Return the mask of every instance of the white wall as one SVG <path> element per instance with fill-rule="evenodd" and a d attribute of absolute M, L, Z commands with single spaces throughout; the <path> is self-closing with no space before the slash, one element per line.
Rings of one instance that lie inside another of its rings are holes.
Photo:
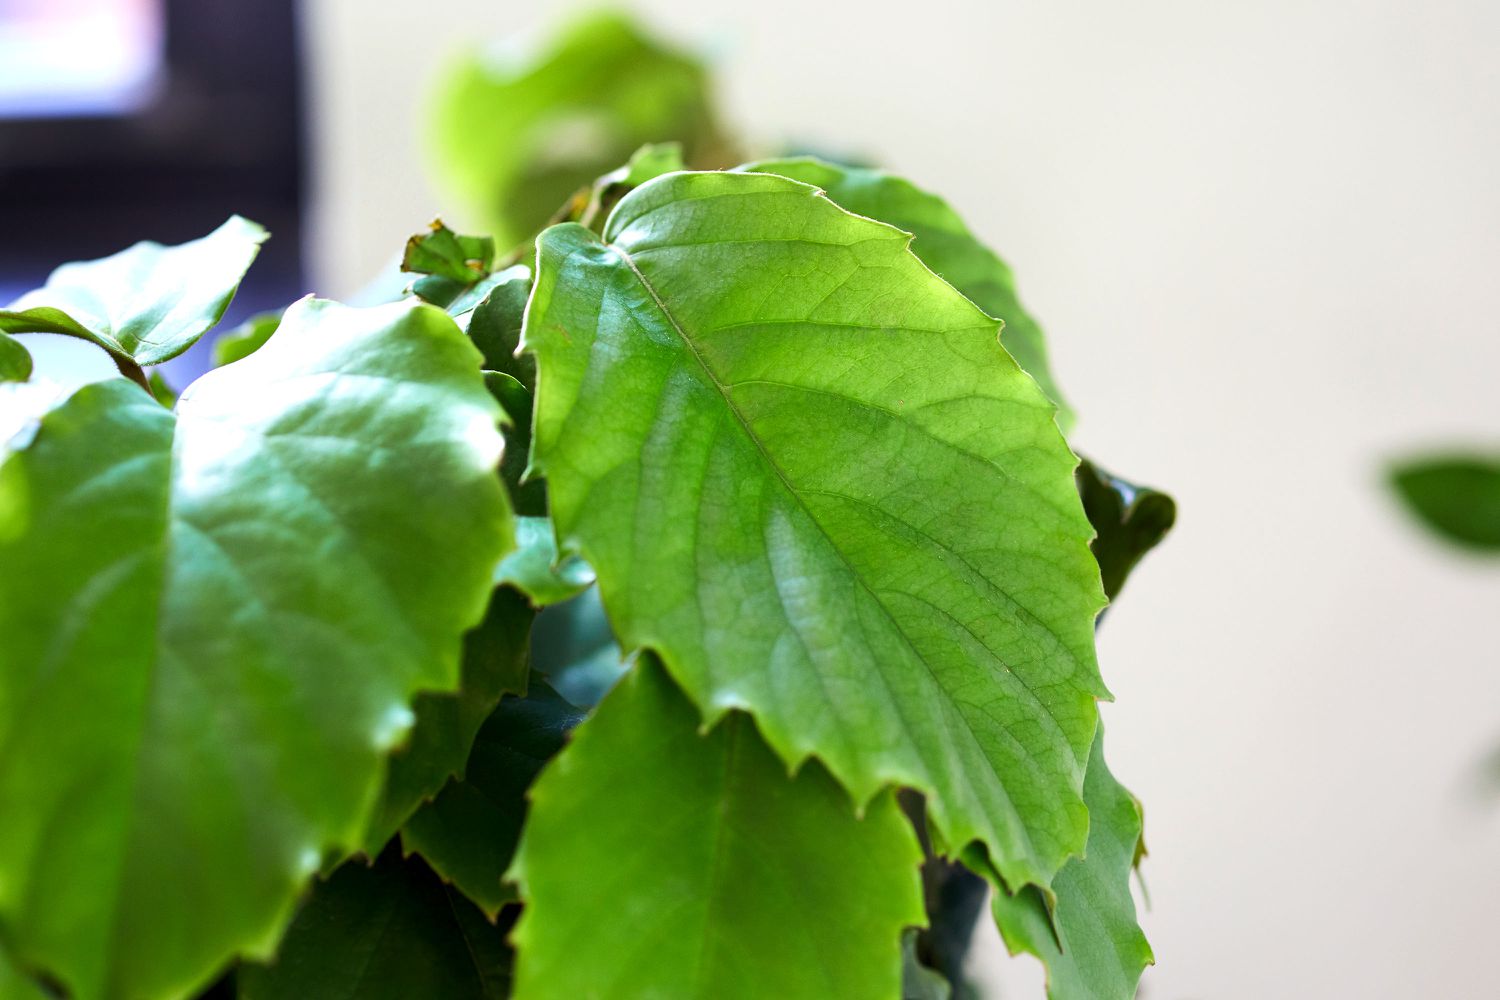
<path fill-rule="evenodd" d="M 1500 739 L 1500 570 L 1450 556 L 1407 527 L 1380 488 L 1380 458 L 1411 444 L 1471 437 L 1500 441 L 1500 330 L 1500 7 L 1491 0 L 1064 3 L 1045 0 L 935 0 L 858 4 L 845 0 L 653 0 L 636 5 L 674 35 L 718 53 L 730 117 L 760 138 L 802 137 L 866 151 L 947 195 L 1016 267 L 1024 296 L 1048 328 L 1059 377 L 1083 417 L 1077 444 L 1122 473 L 1170 488 L 1182 503 L 1179 532 L 1136 576 L 1101 636 L 1103 667 L 1119 703 L 1106 709 L 1114 768 L 1146 802 L 1152 908 L 1145 921 L 1161 963 L 1145 977 L 1151 999 L 1495 997 L 1495 937 L 1500 918 L 1500 817 L 1474 802 L 1475 761 Z M 548 22 L 535 5 L 311 0 L 321 224 L 318 259 L 328 293 L 349 292 L 443 203 L 426 187 L 416 139 L 425 80 L 449 47 Z M 986 976 L 1034 981 L 1032 971 L 990 953 Z"/>

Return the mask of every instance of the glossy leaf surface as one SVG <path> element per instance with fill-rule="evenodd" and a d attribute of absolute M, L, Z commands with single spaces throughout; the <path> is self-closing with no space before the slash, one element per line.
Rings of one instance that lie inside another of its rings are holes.
<path fill-rule="evenodd" d="M 849 211 L 887 223 L 913 235 L 911 249 L 924 263 L 987 313 L 1004 321 L 1001 343 L 1059 407 L 1059 422 L 1066 430 L 1074 419 L 1051 373 L 1043 331 L 1019 301 L 1012 272 L 1006 263 L 975 237 L 960 217 L 943 199 L 899 177 L 874 168 L 839 166 L 811 158 L 763 161 L 739 169 L 770 172 L 809 183 L 823 189 L 834 202 Z"/>
<path fill-rule="evenodd" d="M 1418 520 L 1449 543 L 1474 551 L 1493 554 L 1500 553 L 1500 455 L 1467 454 L 1429 457 L 1411 460 L 1394 467 L 1390 478 L 1397 493 Z"/>
<path fill-rule="evenodd" d="M 622 14 L 600 13 L 575 21 L 546 51 L 518 57 L 514 49 L 480 52 L 458 65 L 440 93 L 434 121 L 434 164 L 456 193 L 482 214 L 486 228 L 506 248 L 531 237 L 574 192 L 623 162 L 644 143 L 680 140 L 694 161 L 710 155 L 719 141 L 708 96 L 706 75 L 696 60 L 659 43 Z"/>
<path fill-rule="evenodd" d="M 543 766 L 561 750 L 569 732 L 584 718 L 583 711 L 564 700 L 543 682 L 535 681 L 525 698 L 506 698 L 483 725 L 475 741 L 462 780 L 451 781 L 433 802 L 419 810 L 402 830 L 404 849 L 421 854 L 439 873 L 493 917 L 503 905 L 516 899 L 514 889 L 502 881 L 512 859 L 527 811 L 527 793 Z"/>
<path fill-rule="evenodd" d="M 209 235 L 174 247 L 146 241 L 101 260 L 65 264 L 54 271 L 43 288 L 30 292 L 0 313 L 0 330 L 16 333 L 35 332 L 67 334 L 89 340 L 140 365 L 154 365 L 180 355 L 219 320 L 268 234 L 261 226 L 235 215 Z"/>
<path fill-rule="evenodd" d="M 357 860 L 341 865 L 327 881 L 318 881 L 287 933 L 273 963 L 241 967 L 237 975 L 240 1000 L 503 1000 L 509 993 L 511 953 L 504 940 L 505 930 L 492 924 L 471 902 L 445 884 L 418 859 L 402 859 L 393 847 L 370 868 Z"/>
<path fill-rule="evenodd" d="M 1084 790 L 1091 821 L 1086 858 L 1071 860 L 1054 879 L 1055 911 L 1050 915 L 1042 894 L 1030 886 L 1013 895 L 997 889 L 993 899 L 994 915 L 1011 953 L 1028 953 L 1040 958 L 1046 967 L 1050 1000 L 1131 1000 L 1144 968 L 1153 962 L 1153 954 L 1137 923 L 1130 882 L 1141 840 L 1142 822 L 1140 805 L 1113 777 L 1103 759 L 1102 734 L 1095 742 Z"/>
<path fill-rule="evenodd" d="M 713 1000 L 895 996 L 901 982 L 901 928 L 921 922 L 920 851 L 890 792 L 874 798 L 862 819 L 856 819 L 848 795 L 813 761 L 793 780 L 744 714 L 734 713 L 700 736 L 699 714 L 649 656 L 614 689 L 539 780 L 514 871 L 526 904 L 512 940 L 517 944 L 517 1000 L 570 996 L 699 998 Z"/>
<path fill-rule="evenodd" d="M 400 304 L 363 311 L 307 299 L 290 308 L 277 335 L 248 359 L 209 373 L 185 390 L 174 414 L 123 379 L 88 385 L 44 417 L 29 444 L 0 465 L 0 815 L 0 925 L 19 959 L 53 973 L 80 1000 L 106 996 L 181 996 L 239 951 L 262 954 L 273 944 L 300 885 L 326 854 L 359 847 L 384 771 L 384 755 L 410 727 L 414 692 L 457 685 L 461 635 L 482 616 L 495 563 L 510 544 L 509 514 L 495 470 L 500 451 L 499 412 L 480 379 L 477 354 L 447 316 L 430 307 Z"/>
<path fill-rule="evenodd" d="M 932 816 L 951 844 L 983 840 L 1010 881 L 1044 884 L 1087 836 L 1081 784 L 1102 693 L 1093 651 L 1093 622 L 1104 600 L 1073 475 L 1076 463 L 1053 419 L 1054 406 L 997 343 L 997 324 L 912 257 L 899 230 L 844 212 L 807 185 L 767 174 L 678 174 L 657 178 L 620 202 L 602 240 L 578 224 L 554 227 L 539 240 L 539 271 L 523 337 L 540 370 L 533 459 L 545 476 L 559 541 L 592 564 L 622 647 L 655 649 L 711 721 L 735 706 L 753 713 L 768 742 L 789 762 L 817 754 L 861 802 L 891 782 L 927 793 Z"/>

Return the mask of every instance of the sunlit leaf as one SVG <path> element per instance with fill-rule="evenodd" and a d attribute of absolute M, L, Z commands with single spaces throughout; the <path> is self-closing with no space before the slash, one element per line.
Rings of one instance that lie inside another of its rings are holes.
<path fill-rule="evenodd" d="M 1093 621 L 1104 600 L 1068 451 L 1045 395 L 997 344 L 997 324 L 912 257 L 899 230 L 844 212 L 807 185 L 762 173 L 677 173 L 650 182 L 620 203 L 602 239 L 578 224 L 545 232 L 523 341 L 540 366 L 533 459 L 545 476 L 559 542 L 592 564 L 622 647 L 653 647 L 712 722 L 733 706 L 752 712 L 767 741 L 790 763 L 816 754 L 861 802 L 889 783 L 919 789 L 949 843 L 983 840 L 1009 881 L 1042 884 L 1085 843 L 1083 775 L 1102 693 L 1093 648 Z"/>
<path fill-rule="evenodd" d="M 87 385 L 43 417 L 29 444 L 0 467 L 0 804 L 0 924 L 17 958 L 55 975 L 79 999 L 184 995 L 238 951 L 264 955 L 275 942 L 301 883 L 326 855 L 359 847 L 382 779 L 385 753 L 405 737 L 415 692 L 457 685 L 461 634 L 479 619 L 512 529 L 495 466 L 499 456 L 498 409 L 481 382 L 478 354 L 442 311 L 409 303 L 362 310 L 306 299 L 289 309 L 279 332 L 250 358 L 207 374 L 185 390 L 174 414 L 123 379 Z"/>
<path fill-rule="evenodd" d="M 209 235 L 174 247 L 145 241 L 101 260 L 65 264 L 54 271 L 43 288 L 27 294 L 0 313 L 0 331 L 56 333 L 85 338 L 140 365 L 153 365 L 180 355 L 219 320 L 269 233 L 256 224 L 235 215 Z"/>
<path fill-rule="evenodd" d="M 648 656 L 614 689 L 537 782 L 515 867 L 525 907 L 512 939 L 517 948 L 516 993 L 518 1000 L 572 996 L 787 1000 L 894 996 L 901 983 L 901 928 L 922 921 L 917 844 L 891 793 L 882 793 L 857 820 L 848 796 L 818 763 L 810 761 L 793 780 L 744 713 L 733 713 L 706 734 L 699 734 L 699 714 Z"/>
<path fill-rule="evenodd" d="M 282 309 L 257 313 L 232 329 L 218 336 L 213 344 L 215 366 L 223 366 L 248 356 L 260 348 L 276 331 L 282 319 Z"/>

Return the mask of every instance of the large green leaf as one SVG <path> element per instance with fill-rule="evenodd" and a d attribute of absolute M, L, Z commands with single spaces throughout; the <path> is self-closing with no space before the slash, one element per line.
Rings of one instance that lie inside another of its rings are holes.
<path fill-rule="evenodd" d="M 523 337 L 540 369 L 533 459 L 546 477 L 559 542 L 595 567 L 610 618 L 625 648 L 653 647 L 712 722 L 731 707 L 752 711 L 769 743 L 790 763 L 817 754 L 860 801 L 890 783 L 921 789 L 949 844 L 982 840 L 1012 882 L 1043 884 L 1084 843 L 1088 821 L 1080 791 L 1103 688 L 1094 656 L 1093 623 L 1104 600 L 1073 475 L 1076 463 L 1053 419 L 1054 406 L 997 344 L 997 324 L 908 253 L 904 233 L 843 211 L 805 184 L 768 174 L 678 173 L 656 179 L 620 202 L 601 240 L 579 224 L 554 227 L 540 238 L 538 275 Z"/>
<path fill-rule="evenodd" d="M 404 745 L 389 757 L 383 792 L 365 840 L 364 851 L 373 858 L 423 802 L 434 798 L 451 776 L 462 775 L 475 735 L 505 693 L 521 694 L 526 691 L 530 626 L 535 616 L 527 599 L 511 587 L 496 588 L 482 622 L 464 637 L 461 684 L 457 693 L 423 692 L 414 702 L 415 721 Z"/>
<path fill-rule="evenodd" d="M 921 852 L 891 792 L 882 793 L 857 820 L 847 795 L 817 762 L 809 762 L 793 780 L 744 713 L 734 713 L 701 736 L 698 714 L 649 655 L 615 688 L 538 781 L 513 872 L 526 904 L 515 932 L 517 1000 L 573 996 L 702 998 L 712 1000 L 896 996 L 901 982 L 901 930 L 923 920 L 918 874 Z"/>
<path fill-rule="evenodd" d="M 1059 408 L 1059 423 L 1067 430 L 1074 418 L 1051 373 L 1042 329 L 1020 303 L 1011 270 L 1006 263 L 975 237 L 955 211 L 941 198 L 897 176 L 873 168 L 838 166 L 811 157 L 758 162 L 738 169 L 769 172 L 810 183 L 824 190 L 834 202 L 851 212 L 873 218 L 913 234 L 911 250 L 932 269 L 990 315 L 1005 321 L 1000 340 L 1024 370 L 1033 376 Z"/>
<path fill-rule="evenodd" d="M 512 887 L 502 882 L 520 836 L 527 809 L 526 794 L 543 766 L 560 751 L 570 731 L 583 719 L 583 712 L 557 695 L 545 682 L 535 681 L 525 698 L 506 698 L 484 724 L 475 740 L 462 780 L 451 781 L 433 802 L 420 809 L 403 828 L 402 839 L 406 851 L 420 853 L 445 880 L 451 882 L 492 916 L 517 897 Z"/>
<path fill-rule="evenodd" d="M 1084 791 L 1091 819 L 1086 858 L 1072 860 L 1056 875 L 1052 885 L 1057 902 L 1050 915 L 1046 899 L 1033 887 L 1024 887 L 1012 896 L 998 887 L 992 905 L 1002 935 L 1012 953 L 1030 953 L 1046 965 L 1050 1000 L 1131 1000 L 1144 967 L 1153 963 L 1153 954 L 1137 923 L 1130 881 L 1141 841 L 1142 823 L 1140 805 L 1114 778 L 1103 760 L 1102 731 L 1095 741 Z"/>
<path fill-rule="evenodd" d="M 245 965 L 237 973 L 240 1000 L 501 1000 L 508 996 L 512 956 L 504 938 L 505 930 L 492 924 L 473 904 L 443 882 L 418 859 L 403 860 L 392 847 L 371 868 L 358 861 L 347 862 L 313 890 L 283 939 L 273 963 Z"/>
<path fill-rule="evenodd" d="M 1452 454 L 1412 459 L 1396 465 L 1390 473 L 1394 489 L 1419 521 L 1448 542 L 1477 552 L 1500 553 L 1500 456 L 1480 454 Z"/>
<path fill-rule="evenodd" d="M 1078 488 L 1087 514 L 1097 533 L 1091 547 L 1100 569 L 1105 592 L 1111 601 L 1115 600 L 1132 570 L 1148 552 L 1161 542 L 1175 524 L 1176 504 L 1172 497 L 1155 489 L 1134 484 L 1108 473 L 1090 461 L 1082 461 L 1077 472 Z"/>
<path fill-rule="evenodd" d="M 52 273 L 44 287 L 23 296 L 0 314 L 0 330 L 16 333 L 36 332 L 64 334 L 93 341 L 115 355 L 142 365 L 156 364 L 180 355 L 219 320 L 268 234 L 261 226 L 235 215 L 209 235 L 174 247 L 146 241 L 100 260 L 62 265 Z"/>
<path fill-rule="evenodd" d="M 237 951 L 263 955 L 276 938 L 300 883 L 328 853 L 358 847 L 384 771 L 384 756 L 412 724 L 411 696 L 420 689 L 453 689 L 459 678 L 460 637 L 483 613 L 494 565 L 510 542 L 509 515 L 496 473 L 499 411 L 480 380 L 477 353 L 441 310 L 407 303 L 361 310 L 306 299 L 290 308 L 276 336 L 249 358 L 205 375 L 185 391 L 174 414 L 122 379 L 86 386 L 45 417 L 30 444 L 0 465 L 0 826 L 0 933 L 22 961 L 54 973 L 78 999 L 184 995 Z"/>
<path fill-rule="evenodd" d="M 720 141 L 713 119 L 705 72 L 697 61 L 656 41 L 620 13 L 595 13 L 571 24 L 546 52 L 517 57 L 512 49 L 481 52 L 458 63 L 442 89 L 436 106 L 433 133 L 433 163 L 455 192 L 481 213 L 487 230 L 505 247 L 530 237 L 576 190 L 621 163 L 643 143 L 682 140 L 690 161 L 708 166 Z"/>

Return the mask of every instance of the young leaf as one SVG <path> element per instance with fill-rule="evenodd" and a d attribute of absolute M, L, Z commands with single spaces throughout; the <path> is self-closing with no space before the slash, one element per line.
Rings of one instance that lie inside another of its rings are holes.
<path fill-rule="evenodd" d="M 691 161 L 711 160 L 720 141 L 713 119 L 704 71 L 696 60 L 663 46 L 621 14 L 600 12 L 573 23 L 546 53 L 519 61 L 498 50 L 479 54 L 458 65 L 439 96 L 433 130 L 434 162 L 458 195 L 484 214 L 485 227 L 505 247 L 529 238 L 579 188 L 619 164 L 644 143 L 681 140 Z"/>
<path fill-rule="evenodd" d="M 33 368 L 33 361 L 29 352 L 22 344 L 0 330 L 0 382 L 10 381 L 23 382 L 30 378 Z"/>
<path fill-rule="evenodd" d="M 493 917 L 502 906 L 517 899 L 514 888 L 502 881 L 518 843 L 527 809 L 527 793 L 543 766 L 561 750 L 568 734 L 584 717 L 583 711 L 564 700 L 542 681 L 534 681 L 526 697 L 505 699 L 486 721 L 474 743 L 462 780 L 451 781 L 433 801 L 416 812 L 402 830 L 402 843 L 408 853 L 420 853 L 437 872 Z"/>
<path fill-rule="evenodd" d="M 32 442 L 0 467 L 0 804 L 0 921 L 17 959 L 54 974 L 75 997 L 184 995 L 236 952 L 263 954 L 273 944 L 300 885 L 327 852 L 358 848 L 384 771 L 384 757 L 411 723 L 410 698 L 419 689 L 451 690 L 458 681 L 460 638 L 484 610 L 494 565 L 510 543 L 509 516 L 495 468 L 499 456 L 498 409 L 480 380 L 477 353 L 442 311 L 409 303 L 362 310 L 306 299 L 289 309 L 280 332 L 248 359 L 205 375 L 184 392 L 174 414 L 122 379 L 87 385 L 43 418 Z"/>
<path fill-rule="evenodd" d="M 265 344 L 278 328 L 283 314 L 282 309 L 257 313 L 232 329 L 217 337 L 213 344 L 215 365 L 220 367 L 249 356 Z"/>
<path fill-rule="evenodd" d="M 1070 861 L 1052 881 L 1057 903 L 1051 915 L 1042 893 L 1028 885 L 1012 896 L 999 886 L 993 896 L 994 914 L 1003 937 L 1013 954 L 1024 952 L 1037 956 L 1047 968 L 1049 1000 L 1132 1000 L 1143 969 L 1154 962 L 1152 952 L 1137 923 L 1130 881 L 1141 839 L 1142 823 L 1140 805 L 1113 777 L 1103 759 L 1102 732 L 1095 740 L 1084 789 L 1091 820 L 1086 857 Z"/>
<path fill-rule="evenodd" d="M 402 271 L 446 278 L 465 286 L 473 284 L 489 274 L 494 259 L 495 247 L 493 238 L 486 236 L 468 236 L 455 233 L 439 220 L 435 220 L 430 224 L 428 232 L 412 236 L 406 244 L 401 264 Z"/>
<path fill-rule="evenodd" d="M 350 860 L 316 885 L 283 939 L 275 959 L 267 965 L 247 964 L 237 972 L 240 1000 L 502 1000 L 509 995 L 512 954 L 505 941 L 505 928 L 493 925 L 474 905 L 435 876 L 419 859 L 402 859 L 393 846 L 372 867 Z"/>
<path fill-rule="evenodd" d="M 1001 343 L 1059 407 L 1058 420 L 1065 431 L 1070 428 L 1075 417 L 1058 389 L 1050 369 L 1044 337 L 1039 325 L 1021 305 L 1009 266 L 976 238 L 953 209 L 943 199 L 902 179 L 877 169 L 841 166 L 809 158 L 757 162 L 737 169 L 773 173 L 816 185 L 844 209 L 892 225 L 913 235 L 911 250 L 929 267 L 987 313 L 1004 321 Z"/>
<path fill-rule="evenodd" d="M 1396 465 L 1391 472 L 1391 481 L 1396 492 L 1419 521 L 1448 542 L 1477 552 L 1500 553 L 1500 456 L 1473 454 L 1430 457 L 1412 460 Z"/>
<path fill-rule="evenodd" d="M 482 623 L 464 636 L 461 683 L 457 693 L 422 692 L 413 703 L 415 720 L 407 743 L 389 757 L 382 795 L 364 842 L 364 852 L 373 858 L 422 803 L 433 798 L 453 775 L 461 776 L 477 732 L 505 693 L 522 694 L 526 691 L 529 631 L 535 614 L 525 598 L 510 586 L 495 589 Z"/>
<path fill-rule="evenodd" d="M 1098 535 L 1090 545 L 1100 569 L 1105 592 L 1111 601 L 1115 600 L 1129 574 L 1144 556 L 1164 539 L 1175 523 L 1176 505 L 1171 496 L 1153 489 L 1136 485 L 1114 476 L 1086 460 L 1080 463 L 1076 477 L 1085 510 Z"/>
<path fill-rule="evenodd" d="M 861 802 L 892 782 L 927 793 L 932 816 L 951 844 L 985 841 L 1009 881 L 1042 884 L 1084 843 L 1088 823 L 1080 788 L 1103 688 L 1094 657 L 1093 622 L 1104 600 L 1073 475 L 1076 463 L 1053 419 L 1053 406 L 996 342 L 997 324 L 919 263 L 898 230 L 843 211 L 805 184 L 768 174 L 677 174 L 656 179 L 620 202 L 602 240 L 578 224 L 550 228 L 539 240 L 539 268 L 523 340 L 540 365 L 533 460 L 545 475 L 559 543 L 594 566 L 611 619 L 625 649 L 653 647 L 712 722 L 733 706 L 753 713 L 767 741 L 790 763 L 817 754 Z"/>
<path fill-rule="evenodd" d="M 88 340 L 138 365 L 153 365 L 180 355 L 219 320 L 268 234 L 261 226 L 235 215 L 209 235 L 174 247 L 146 241 L 99 261 L 65 264 L 54 271 L 43 288 L 27 294 L 0 313 L 0 330 L 14 333 L 37 332 L 65 334 Z"/>
<path fill-rule="evenodd" d="M 578 996 L 703 998 L 709 1000 L 894 996 L 901 982 L 900 936 L 903 926 L 922 922 L 917 845 L 890 792 L 880 794 L 857 820 L 847 795 L 817 762 L 809 762 L 793 780 L 744 714 L 735 712 L 701 736 L 698 714 L 648 654 L 617 686 L 538 781 L 513 872 L 526 904 L 512 939 L 517 947 L 516 998 Z"/>
<path fill-rule="evenodd" d="M 587 563 L 575 556 L 559 556 L 550 522 L 544 517 L 521 516 L 516 519 L 516 549 L 503 559 L 496 569 L 496 582 L 510 584 L 524 592 L 537 607 L 559 603 L 577 595 L 594 582 L 594 573 Z"/>

